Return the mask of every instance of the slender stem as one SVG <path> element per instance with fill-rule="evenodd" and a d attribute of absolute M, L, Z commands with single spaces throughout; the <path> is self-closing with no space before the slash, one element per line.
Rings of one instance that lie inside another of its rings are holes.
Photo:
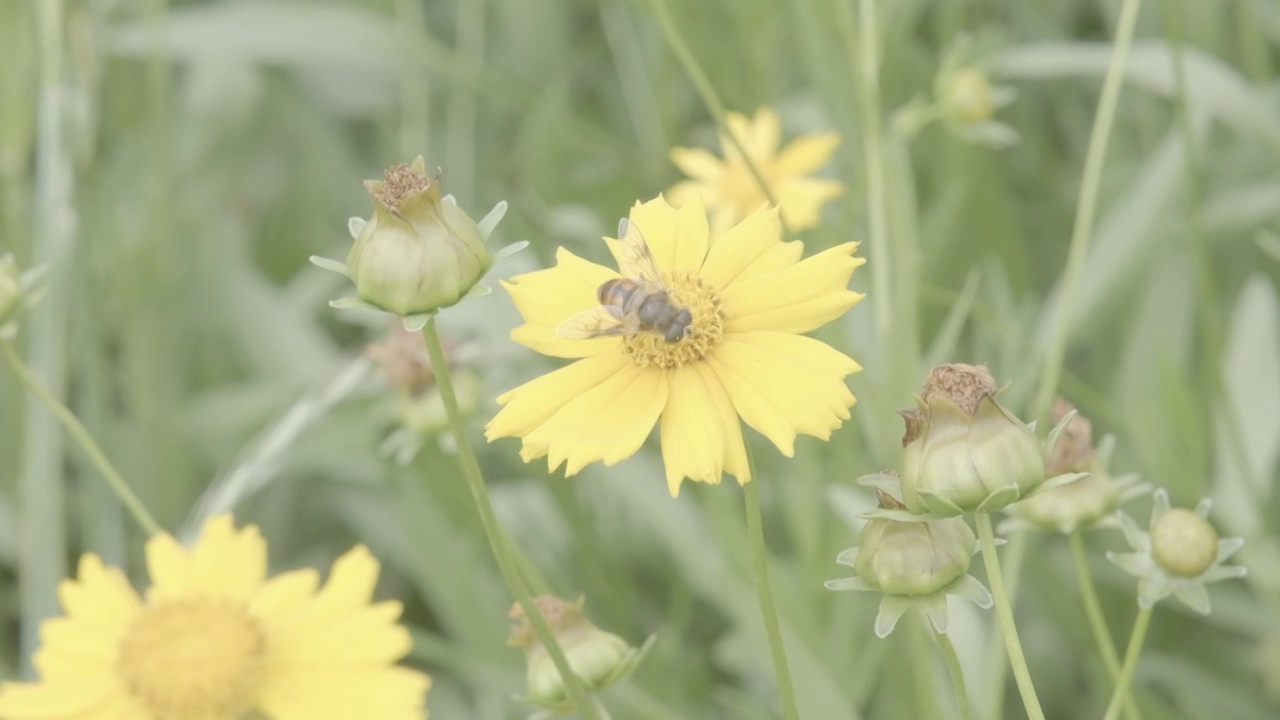
<path fill-rule="evenodd" d="M 650 0 L 650 4 L 668 43 L 682 65 L 706 107 L 720 129 L 740 155 L 763 194 L 771 205 L 779 207 L 779 202 L 768 181 L 755 160 L 747 151 L 741 140 L 729 127 L 727 120 L 727 112 L 712 83 L 681 36 L 664 0 Z M 780 213 L 780 220 L 783 224 L 785 233 L 789 234 L 785 219 Z"/>
<path fill-rule="evenodd" d="M 433 315 L 426 323 L 423 334 L 441 395 L 457 443 L 459 464 L 467 481 L 485 533 L 505 582 L 531 624 L 538 641 L 546 648 L 563 681 L 571 702 L 581 715 L 589 720 L 601 720 L 596 703 L 578 675 L 573 672 L 563 651 L 520 576 L 520 570 L 499 523 L 462 415 L 459 410 L 457 399 Z"/>
<path fill-rule="evenodd" d="M 1104 720 L 1114 720 L 1118 715 L 1123 698 L 1127 696 L 1130 685 L 1134 676 L 1152 614 L 1152 608 L 1148 607 L 1140 611 L 1136 619 L 1128 645 L 1124 661 L 1117 684 L 1105 714 Z"/>
<path fill-rule="evenodd" d="M 972 720 L 972 712 L 963 673 L 955 647 L 946 633 L 935 633 L 934 635 L 949 672 L 961 720 Z"/>
<path fill-rule="evenodd" d="M 917 706 L 914 718 L 937 720 L 941 717 L 935 681 L 935 669 L 932 657 L 929 651 L 926 634 L 930 629 L 928 620 L 923 612 L 915 612 L 904 618 L 910 647 L 910 664 L 914 678 L 914 693 Z"/>
<path fill-rule="evenodd" d="M 867 188 L 870 243 L 875 262 L 871 264 L 877 334 L 883 340 L 892 326 L 892 280 L 888 233 L 888 205 L 886 197 L 886 171 L 881 129 L 881 113 L 879 91 L 879 76 L 880 62 L 876 0 L 858 0 L 858 18 L 855 23 L 850 0 L 835 0 L 851 72 L 859 80 L 856 84 L 860 102 Z"/>
<path fill-rule="evenodd" d="M 1080 532 L 1073 532 L 1068 537 L 1082 600 L 1094 639 L 1113 684 L 1118 679 L 1120 668 L 1120 661 L 1107 625 L 1088 566 L 1088 562 L 1083 538 Z M 1125 699 L 1126 716 L 1131 720 L 1141 720 L 1141 715 L 1132 697 L 1127 695 Z"/>
<path fill-rule="evenodd" d="M 794 690 L 775 603 L 769 579 L 767 550 L 763 528 L 763 522 L 757 487 L 758 479 L 753 479 L 744 486 L 747 523 L 759 601 L 766 629 L 769 644 L 783 705 L 784 720 L 799 720 Z"/>
<path fill-rule="evenodd" d="M 106 456 L 102 449 L 75 415 L 64 405 L 48 392 L 22 360 L 10 343 L 5 342 L 2 349 L 11 367 L 22 383 L 48 410 L 60 423 L 64 429 L 81 447 L 94 465 L 103 476 L 109 486 L 143 529 L 150 535 L 157 535 L 165 532 Z"/>
<path fill-rule="evenodd" d="M 975 517 L 984 561 L 1009 661 L 1028 716 L 1032 720 L 1045 720 L 1044 714 L 1037 697 L 1019 639 L 994 542 L 994 536 L 989 513 L 978 513 Z"/>
<path fill-rule="evenodd" d="M 1087 151 L 1071 240 L 1052 326 L 1054 330 L 1043 360 L 1041 379 L 1032 408 L 1034 417 L 1039 417 L 1048 411 L 1057 388 L 1062 369 L 1075 301 L 1096 215 L 1102 170 L 1111 134 L 1123 78 L 1123 72 L 1132 43 L 1141 0 L 1124 0 L 1117 25 L 1115 45 L 1107 71 Z"/>
<path fill-rule="evenodd" d="M 603 702 L 598 696 L 593 696 L 592 700 L 596 708 L 597 713 L 601 720 L 613 720 L 612 716 Z"/>
<path fill-rule="evenodd" d="M 1004 650 L 1000 623 L 994 623 L 991 628 L 987 644 L 989 654 L 986 662 L 988 682 L 987 696 L 989 705 L 985 717 L 997 720 L 1003 717 L 1004 691 L 1008 667 Z M 1029 537 L 1028 533 L 1022 532 L 1013 535 L 1008 542 L 1002 567 L 1011 613 L 1016 601 Z"/>

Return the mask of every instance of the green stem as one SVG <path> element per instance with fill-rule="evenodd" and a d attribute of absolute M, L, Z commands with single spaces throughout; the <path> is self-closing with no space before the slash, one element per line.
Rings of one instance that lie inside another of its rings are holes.
<path fill-rule="evenodd" d="M 1103 659 L 1107 671 L 1114 684 L 1118 678 L 1120 670 L 1120 661 L 1111 636 L 1106 624 L 1105 619 L 1088 566 L 1087 556 L 1083 538 L 1080 532 L 1073 532 L 1068 537 L 1085 612 L 1097 647 Z M 1125 702 L 1126 716 L 1131 720 L 1141 720 L 1141 714 L 1131 696 L 1126 695 Z"/>
<path fill-rule="evenodd" d="M 1004 691 L 1008 667 L 1004 650 L 1000 623 L 995 623 L 991 627 L 987 645 L 989 654 L 986 662 L 988 682 L 987 696 L 989 704 L 985 717 L 997 720 L 1003 717 Z M 1013 535 L 1008 542 L 1002 568 L 1011 611 L 1016 601 L 1029 537 L 1028 533 L 1022 532 Z"/>
<path fill-rule="evenodd" d="M 872 279 L 877 335 L 883 340 L 892 326 L 892 271 L 888 235 L 888 205 L 886 193 L 886 171 L 881 129 L 881 114 L 879 90 L 879 74 L 880 62 L 876 0 L 860 0 L 858 4 L 858 18 L 855 23 L 850 0 L 835 0 L 851 72 L 858 80 L 856 87 L 860 102 L 868 201 L 869 239 L 873 258 Z"/>
<path fill-rule="evenodd" d="M 915 718 L 937 720 L 941 717 L 935 682 L 935 669 L 927 643 L 926 633 L 930 631 L 929 622 L 923 612 L 915 612 L 904 618 L 911 652 L 910 664 L 914 677 L 914 694 L 917 705 Z"/>
<path fill-rule="evenodd" d="M 441 395 L 458 448 L 459 464 L 467 481 L 481 520 L 482 526 L 505 582 L 528 619 L 538 640 L 548 652 L 564 683 L 571 703 L 587 720 L 601 720 L 596 703 L 578 675 L 573 672 L 563 651 L 520 576 L 520 569 L 498 520 L 462 415 L 459 410 L 457 399 L 433 315 L 426 323 L 423 334 Z"/>
<path fill-rule="evenodd" d="M 767 632 L 768 641 L 781 696 L 785 720 L 798 720 L 799 716 L 783 639 L 769 579 L 767 549 L 764 536 L 762 516 L 756 484 L 760 481 L 753 479 L 744 486 L 747 524 L 759 602 Z"/>
<path fill-rule="evenodd" d="M 1054 330 L 1044 356 L 1040 383 L 1032 408 L 1032 417 L 1038 417 L 1047 413 L 1057 388 L 1063 365 L 1076 296 L 1095 221 L 1102 171 L 1124 77 L 1123 72 L 1133 40 L 1141 0 L 1124 0 L 1117 25 L 1115 45 L 1106 74 L 1086 156 L 1070 245 L 1062 279 L 1059 299 L 1051 326 Z"/>
<path fill-rule="evenodd" d="M 681 36 L 664 0 L 650 0 L 650 4 L 666 39 L 717 125 L 740 155 L 763 194 L 772 206 L 781 207 L 767 179 L 740 139 L 729 127 L 727 121 L 727 112 L 712 83 Z M 780 218 L 786 235 L 791 233 L 781 213 Z"/>
<path fill-rule="evenodd" d="M 1128 645 L 1124 661 L 1117 684 L 1105 714 L 1104 720 L 1114 720 L 1118 715 L 1122 701 L 1128 694 L 1129 687 L 1134 676 L 1152 614 L 1152 607 L 1140 610 L 1136 619 Z"/>
<path fill-rule="evenodd" d="M 1028 717 L 1032 720 L 1045 720 L 1025 659 L 1018 635 L 995 546 L 994 536 L 989 513 L 977 513 L 975 518 L 984 561 L 1006 650 Z"/>
<path fill-rule="evenodd" d="M 117 496 L 142 528 L 150 535 L 163 534 L 163 530 L 142 502 L 115 468 L 100 447 L 74 413 L 48 392 L 22 360 L 9 342 L 2 344 L 5 357 L 23 385 L 37 398 L 60 423 L 64 429 L 80 446 Z"/>
<path fill-rule="evenodd" d="M 972 711 L 964 679 L 963 672 L 955 647 L 946 633 L 935 633 L 934 635 L 949 672 L 961 720 L 972 720 Z"/>

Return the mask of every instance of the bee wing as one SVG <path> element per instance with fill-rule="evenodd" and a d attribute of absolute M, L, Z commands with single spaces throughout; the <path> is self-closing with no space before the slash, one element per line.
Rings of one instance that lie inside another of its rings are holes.
<path fill-rule="evenodd" d="M 620 252 L 620 272 L 625 277 L 644 279 L 665 289 L 667 286 L 649 247 L 637 225 L 625 218 L 619 220 L 618 233 Z"/>
<path fill-rule="evenodd" d="M 556 330 L 557 336 L 566 339 L 588 339 L 629 334 L 638 330 L 633 322 L 629 322 L 621 309 L 614 306 L 597 306 L 574 315 L 559 325 Z"/>

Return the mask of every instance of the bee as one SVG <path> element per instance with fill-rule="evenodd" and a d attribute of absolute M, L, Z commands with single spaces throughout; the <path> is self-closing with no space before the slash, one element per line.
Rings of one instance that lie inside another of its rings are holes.
<path fill-rule="evenodd" d="M 628 336 L 646 332 L 661 336 L 670 344 L 688 337 L 692 329 L 692 314 L 688 308 L 674 301 L 649 248 L 637 226 L 624 218 L 619 222 L 618 235 L 620 239 L 619 266 L 622 277 L 606 280 L 597 290 L 598 306 L 577 314 L 562 323 L 556 330 L 558 337 L 569 339 L 585 339 L 613 336 Z"/>

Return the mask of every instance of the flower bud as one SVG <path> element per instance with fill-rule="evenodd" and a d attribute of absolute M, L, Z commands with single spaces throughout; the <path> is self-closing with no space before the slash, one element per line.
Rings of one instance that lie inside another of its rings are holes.
<path fill-rule="evenodd" d="M 907 429 L 902 480 L 903 497 L 907 508 L 916 513 L 930 512 L 943 517 L 970 512 L 995 511 L 1019 499 L 1046 479 L 1045 451 L 1031 429 L 994 401 L 998 388 L 985 366 L 950 364 L 937 367 L 928 376 L 922 395 L 917 397 L 918 409 L 906 412 Z"/>
<path fill-rule="evenodd" d="M 423 159 L 419 157 L 410 165 L 396 165 L 387 169 L 383 180 L 365 182 L 375 206 L 373 218 L 364 226 L 348 256 L 346 263 L 360 299 L 373 306 L 401 316 L 419 315 L 454 305 L 481 279 L 492 263 L 480 229 L 475 221 L 453 202 L 442 201 L 438 179 L 425 176 Z"/>
<path fill-rule="evenodd" d="M 924 595 L 936 592 L 967 573 L 976 540 L 974 533 L 961 518 L 916 522 L 876 518 L 868 521 L 860 533 L 858 550 L 854 563 L 855 572 L 875 589 L 889 595 Z M 879 493 L 882 507 L 899 509 L 903 506 L 885 494 Z"/>
<path fill-rule="evenodd" d="M 583 612 L 584 598 L 572 603 L 553 596 L 541 596 L 535 599 L 539 613 L 543 616 L 563 651 L 570 667 L 591 691 L 599 691 L 626 677 L 637 667 L 652 645 L 653 638 L 639 649 L 632 647 L 619 636 L 600 630 L 586 618 Z M 525 649 L 527 667 L 527 700 L 536 705 L 556 709 L 570 709 L 568 696 L 563 679 L 549 654 L 537 638 L 532 627 L 518 602 L 511 608 L 510 617 L 516 621 L 507 644 Z"/>
<path fill-rule="evenodd" d="M 1156 521 L 1150 531 L 1153 557 L 1159 566 L 1170 573 L 1184 577 L 1197 577 L 1213 566 L 1218 550 L 1219 534 L 1208 521 L 1193 511 L 1183 508 L 1172 508 Z"/>
<path fill-rule="evenodd" d="M 985 74 L 977 69 L 967 68 L 958 71 L 946 78 L 946 82 L 940 88 L 940 99 L 945 109 L 958 121 L 973 124 L 984 122 L 992 118 L 997 108 L 995 93 Z"/>

